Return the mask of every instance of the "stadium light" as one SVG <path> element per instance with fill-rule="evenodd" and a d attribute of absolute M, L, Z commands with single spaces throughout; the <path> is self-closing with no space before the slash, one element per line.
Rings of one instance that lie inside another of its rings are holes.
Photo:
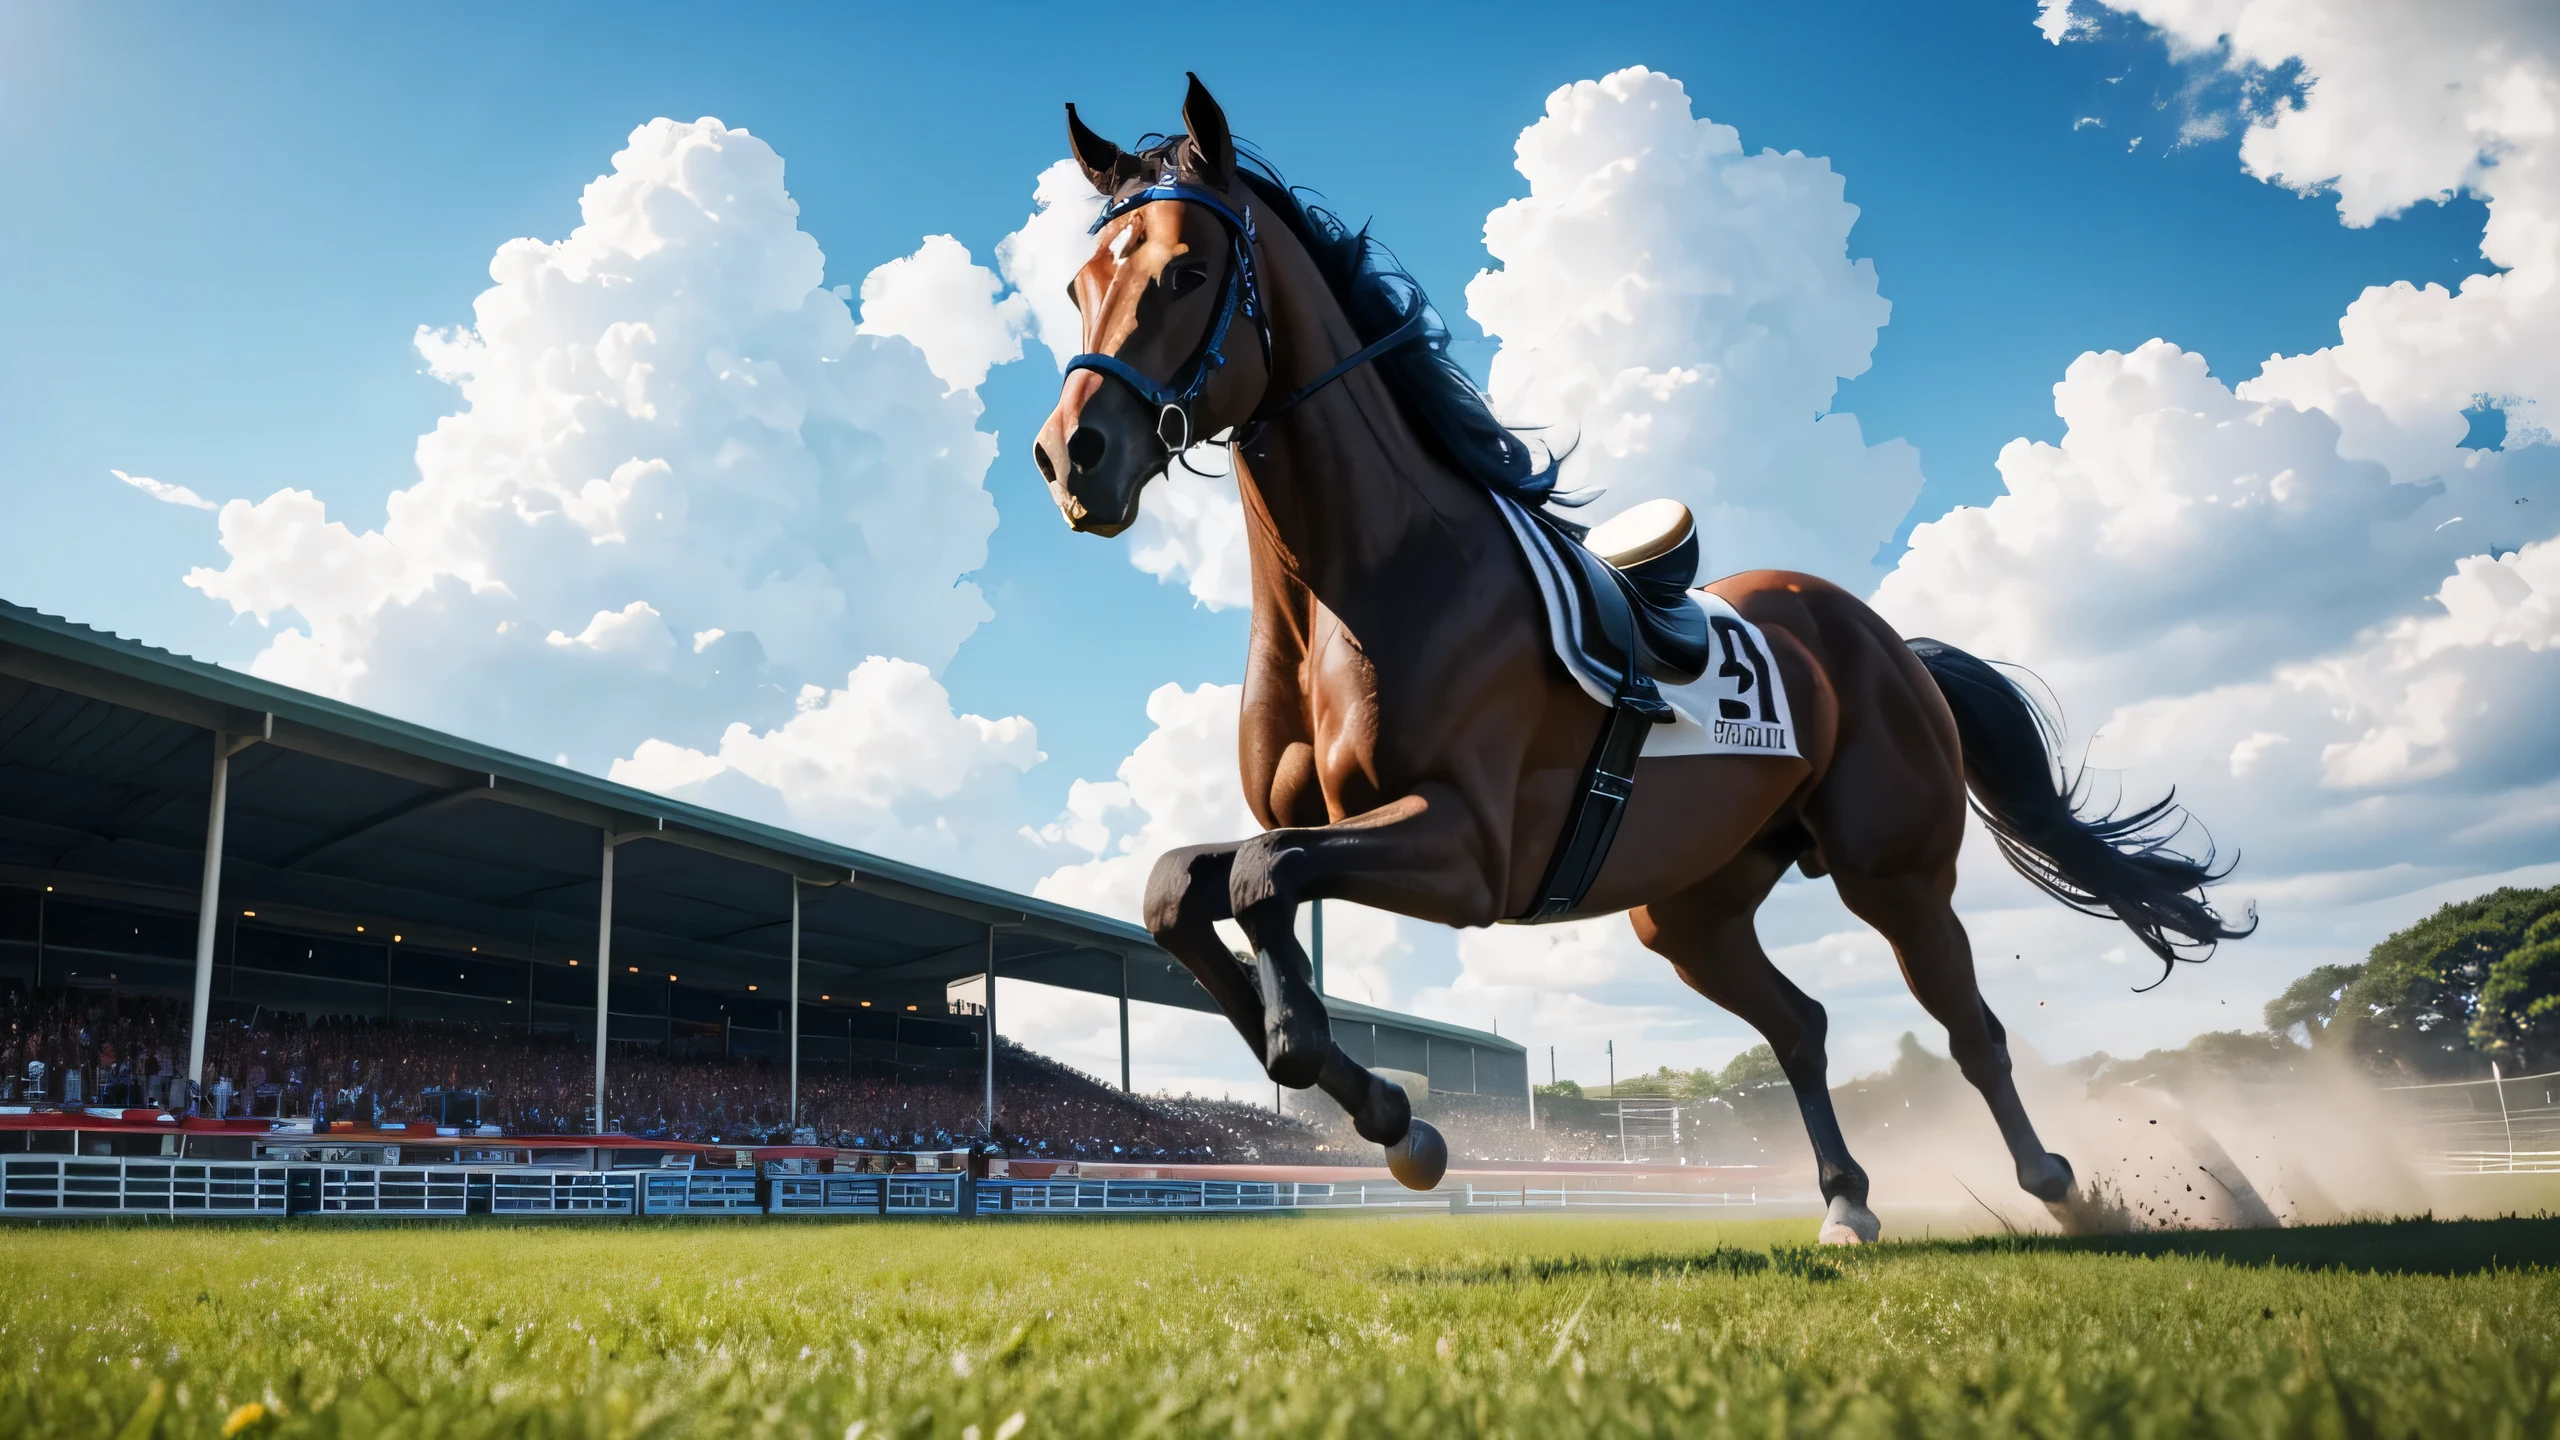
<path fill-rule="evenodd" d="M 628 973 L 638 973 L 637 966 L 631 966 L 627 968 Z"/>
<path fill-rule="evenodd" d="M 356 933 L 364 933 L 365 927 L 360 924 L 355 927 Z"/>
<path fill-rule="evenodd" d="M 255 910 L 244 910 L 242 913 L 243 917 L 254 918 L 256 914 Z"/>
<path fill-rule="evenodd" d="M 757 990 L 758 986 L 754 984 L 749 984 L 746 988 L 752 992 Z"/>
<path fill-rule="evenodd" d="M 863 1008 L 871 1008 L 872 1002 L 868 1000 L 863 1000 L 858 1003 Z"/>
<path fill-rule="evenodd" d="M 910 1004 L 905 1007 L 907 1011 L 912 1012 L 917 1010 L 918 1006 L 914 1004 Z"/>

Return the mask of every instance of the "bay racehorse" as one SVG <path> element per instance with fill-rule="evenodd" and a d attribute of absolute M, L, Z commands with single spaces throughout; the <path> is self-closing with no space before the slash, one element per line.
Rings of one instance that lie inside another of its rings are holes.
<path fill-rule="evenodd" d="M 1446 350 L 1447 336 L 1419 289 L 1370 238 L 1306 202 L 1235 142 L 1219 106 L 1193 77 L 1179 134 L 1126 152 L 1067 113 L 1074 156 L 1106 202 L 1090 257 L 1071 282 L 1084 338 L 1036 444 L 1036 463 L 1072 529 L 1111 537 L 1134 521 L 1144 485 L 1195 442 L 1225 442 L 1248 522 L 1253 610 L 1238 742 L 1244 795 L 1262 834 L 1162 855 L 1145 894 L 1145 925 L 1196 976 L 1279 1084 L 1331 1095 L 1405 1184 L 1428 1189 L 1445 1171 L 1446 1147 L 1397 1086 L 1358 1066 L 1335 1043 L 1292 924 L 1301 901 L 1332 897 L 1454 927 L 1527 919 L 1543 898 L 1612 716 L 1560 662 L 1537 581 L 1500 503 L 1577 534 L 1557 513 L 1556 464 L 1506 428 Z M 2073 1169 L 2041 1144 L 2014 1087 L 2003 1027 L 1981 998 L 1966 933 L 1951 905 L 1968 795 L 2013 865 L 2060 901 L 2126 922 L 2165 965 L 2246 933 L 2209 908 L 2202 889 L 2224 873 L 2171 847 L 2184 816 L 2170 803 L 2092 816 L 2058 766 L 2045 716 L 2003 673 L 1953 647 L 1903 639 L 1854 594 L 1812 575 L 1764 569 L 1706 586 L 1764 634 L 1796 728 L 1798 754 L 1644 757 L 1604 855 L 1570 913 L 1631 912 L 1636 935 L 1697 991 L 1752 1024 L 1775 1049 L 1811 1135 L 1830 1242 L 1873 1240 L 1878 1228 L 1827 1092 L 1824 1009 L 1774 968 L 1754 931 L 1754 912 L 1789 865 L 1832 878 L 1845 905 L 1889 940 L 1915 997 L 1947 1029 L 1952 1054 L 1988 1103 L 2025 1191 L 2053 1205 L 2072 1198 Z M 1254 947 L 1240 957 L 1211 927 L 1232 917 Z"/>

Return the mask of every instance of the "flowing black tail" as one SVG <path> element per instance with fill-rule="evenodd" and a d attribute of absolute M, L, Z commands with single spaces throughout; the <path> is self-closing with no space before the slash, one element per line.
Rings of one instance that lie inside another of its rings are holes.
<path fill-rule="evenodd" d="M 2171 795 L 2132 812 L 2082 816 L 2080 777 L 2062 772 L 2054 727 L 2020 687 L 1993 666 L 1961 649 L 1917 637 L 1908 646 L 1935 680 L 1957 720 L 1971 802 L 2013 867 L 2047 894 L 2082 913 L 2119 918 L 2164 962 L 2163 981 L 2178 962 L 2200 963 L 2225 939 L 2244 938 L 2257 927 L 2253 911 L 2245 926 L 2230 926 L 2206 901 L 2203 888 L 2224 878 L 2232 866 L 2217 868 L 2209 835 L 2200 859 L 2170 847 L 2190 821 Z"/>

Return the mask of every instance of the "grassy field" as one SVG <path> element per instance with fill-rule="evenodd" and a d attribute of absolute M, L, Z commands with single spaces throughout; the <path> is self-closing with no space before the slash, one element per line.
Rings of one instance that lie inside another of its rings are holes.
<path fill-rule="evenodd" d="M 704 1223 L 0 1229 L 0 1435 L 347 1435 L 783 1435 L 1025 1440 L 1052 1435 L 2558 1435 L 2560 1427 L 2560 1221 L 2409 1222 L 2276 1232 L 1902 1244 L 1845 1255 L 1801 1249 L 1810 1222 L 1734 1224 L 1542 1217 L 956 1223 Z"/>

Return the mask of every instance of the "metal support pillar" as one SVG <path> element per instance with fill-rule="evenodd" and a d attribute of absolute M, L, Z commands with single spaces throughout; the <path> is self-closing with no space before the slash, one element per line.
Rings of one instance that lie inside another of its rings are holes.
<path fill-rule="evenodd" d="M 2503 1078 L 2499 1065 L 2493 1061 L 2491 1065 L 2493 1085 L 2497 1095 L 2506 1142 L 2506 1168 L 2509 1174 L 2514 1172 L 2515 1158 L 2511 1117 L 2503 1094 Z"/>
<path fill-rule="evenodd" d="M 214 736 L 212 769 L 202 883 L 199 904 L 188 1075 L 194 1085 L 203 1085 L 206 1059 L 225 823 L 227 811 L 228 762 L 232 754 L 251 741 L 217 731 Z"/>
<path fill-rule="evenodd" d="M 596 948 L 596 1016 L 594 1074 L 594 1134 L 606 1134 L 606 1056 L 608 1040 L 611 935 L 613 914 L 614 850 L 618 839 L 608 831 L 603 837 L 601 855 L 600 902 Z"/>
<path fill-rule="evenodd" d="M 1120 985 L 1118 1003 L 1121 1075 L 1124 1094 L 1133 1093 L 1131 1070 L 1131 1058 L 1129 959 L 1124 953 L 1120 963 Z"/>
<path fill-rule="evenodd" d="M 795 874 L 789 878 L 791 894 L 789 948 L 789 1093 L 788 1104 L 789 1126 L 796 1131 L 798 1123 L 797 1095 L 800 1065 L 801 991 L 801 925 L 800 882 Z"/>
<path fill-rule="evenodd" d="M 996 1020 L 996 927 L 991 924 L 987 931 L 983 1014 L 985 1055 L 984 1096 L 985 1133 L 991 1141 L 996 1133 L 996 1067 L 995 1060 L 997 1039 Z"/>
<path fill-rule="evenodd" d="M 1608 1059 L 1608 1073 L 1611 1096 L 1616 1113 L 1618 1136 L 1620 1141 L 1622 1162 L 1628 1159 L 1623 1098 L 1616 1096 L 1614 1070 L 1614 1040 L 1610 1040 L 1605 1046 Z"/>

